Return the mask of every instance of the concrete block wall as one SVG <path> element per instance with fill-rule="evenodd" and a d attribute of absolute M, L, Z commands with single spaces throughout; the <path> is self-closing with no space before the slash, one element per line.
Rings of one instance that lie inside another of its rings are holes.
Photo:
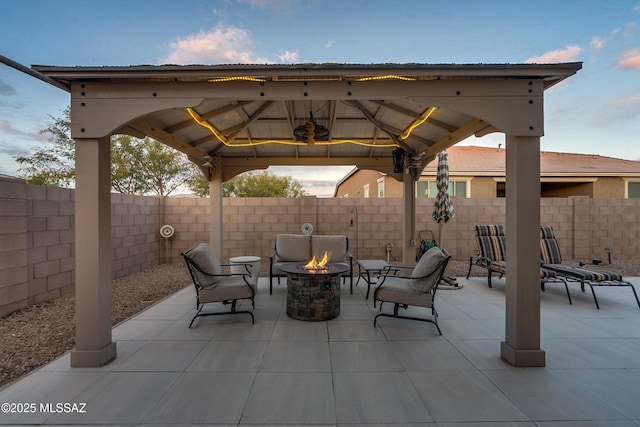
<path fill-rule="evenodd" d="M 0 317 L 29 305 L 29 291 L 27 279 L 29 266 L 29 250 L 27 245 L 28 211 L 28 205 L 27 188 L 22 182 L 0 177 Z"/>
<path fill-rule="evenodd" d="M 27 185 L 21 180 L 0 177 L 0 316 L 35 303 L 58 297 L 74 289 L 74 190 Z M 227 198 L 223 200 L 223 260 L 240 255 L 259 255 L 265 264 L 273 250 L 275 236 L 279 233 L 301 233 L 302 224 L 308 222 L 314 226 L 314 234 L 343 234 L 348 236 L 352 255 L 364 259 L 387 259 L 387 244 L 392 245 L 391 260 L 401 260 L 402 232 L 402 198 L 317 198 L 312 196 L 300 198 Z M 210 199 L 186 196 L 164 198 L 112 194 L 112 215 L 113 277 L 118 278 L 164 262 L 182 263 L 181 252 L 201 242 L 209 241 Z M 565 258 L 608 259 L 604 247 L 611 247 L 613 260 L 640 257 L 640 199 L 593 199 L 585 197 L 541 198 L 541 223 L 553 226 Z M 481 223 L 506 223 L 505 199 L 453 199 L 457 215 L 444 226 L 443 238 L 440 242 L 438 226 L 432 219 L 433 200 L 421 198 L 416 201 L 416 231 L 431 230 L 439 244 L 448 250 L 454 259 L 465 261 L 475 249 L 474 225 Z M 167 241 L 160 236 L 159 229 L 164 223 L 175 227 L 175 235 Z M 419 245 L 419 234 L 413 237 Z"/>
<path fill-rule="evenodd" d="M 75 206 L 74 190 L 51 187 L 29 185 L 18 179 L 0 177 L 0 317 L 22 308 L 59 297 L 74 290 L 75 280 Z M 162 199 L 154 197 L 131 196 L 112 194 L 112 239 L 113 255 L 112 276 L 116 279 L 160 263 L 162 239 L 159 234 L 162 215 Z"/>
<path fill-rule="evenodd" d="M 379 199 L 375 198 L 363 199 L 303 197 L 278 199 L 262 198 L 232 198 L 223 200 L 223 259 L 243 255 L 258 255 L 266 262 L 272 253 L 276 234 L 283 233 L 301 233 L 301 226 L 308 221 L 314 226 L 314 234 L 343 234 L 349 238 L 350 249 L 353 255 L 365 259 L 387 259 L 387 244 L 392 244 L 391 259 L 401 260 L 403 200 L 398 198 Z M 474 229 L 475 223 L 505 223 L 504 199 L 461 199 L 456 201 L 457 216 L 444 226 L 443 245 L 456 259 L 466 259 L 475 247 Z M 171 262 L 182 262 L 179 253 L 209 239 L 209 200 L 192 197 L 166 198 L 166 223 L 173 226 L 177 233 L 169 241 Z M 438 225 L 432 220 L 433 201 L 418 199 L 416 229 L 434 231 L 435 238 L 439 240 Z M 419 235 L 414 237 L 418 245 Z"/>
<path fill-rule="evenodd" d="M 111 231 L 113 254 L 112 266 L 113 278 L 119 278 L 152 267 L 162 261 L 164 246 L 164 242 L 159 233 L 160 228 L 163 224 L 164 209 L 163 198 L 152 196 L 137 196 L 112 193 L 111 198 Z"/>
<path fill-rule="evenodd" d="M 390 255 L 392 260 L 401 260 L 402 230 L 402 199 L 326 198 L 305 197 L 298 199 L 269 199 L 263 198 L 225 199 L 223 203 L 224 235 L 222 259 L 242 255 L 258 255 L 266 262 L 273 249 L 275 235 L 279 233 L 300 233 L 302 224 L 309 221 L 314 227 L 314 234 L 343 234 L 348 237 L 352 254 L 363 259 L 387 259 L 387 243 L 393 246 Z M 553 226 L 564 258 L 579 258 L 589 261 L 595 258 L 606 259 L 605 246 L 613 249 L 613 258 L 626 259 L 640 256 L 640 199 L 594 199 L 583 197 L 541 199 L 541 224 Z M 506 223 L 506 199 L 455 199 L 454 201 L 456 216 L 444 225 L 442 242 L 439 236 L 439 226 L 432 220 L 433 201 L 429 199 L 418 199 L 416 209 L 416 231 L 432 230 L 436 240 L 457 260 L 467 260 L 476 248 L 474 229 L 476 224 Z M 176 234 L 171 240 L 171 262 L 182 262 L 179 253 L 203 241 L 208 241 L 209 200 L 196 198 L 168 198 L 166 220 L 176 228 Z M 424 232 L 421 236 L 429 238 L 431 234 Z M 417 232 L 414 240 L 419 244 L 419 236 Z"/>

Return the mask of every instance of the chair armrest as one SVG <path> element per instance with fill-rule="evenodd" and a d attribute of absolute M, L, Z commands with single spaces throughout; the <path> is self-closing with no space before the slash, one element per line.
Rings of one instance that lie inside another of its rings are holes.
<path fill-rule="evenodd" d="M 188 264 L 193 268 L 194 268 L 200 273 L 206 276 L 211 277 L 217 277 L 224 278 L 222 277 L 243 276 L 244 281 L 247 281 L 247 276 L 251 278 L 251 273 L 247 272 L 248 273 L 232 273 L 214 274 L 207 272 L 203 270 L 197 265 L 191 262 Z M 230 264 L 221 264 L 221 268 L 223 266 L 230 266 Z M 239 263 L 236 265 L 242 265 L 245 263 Z"/>
<path fill-rule="evenodd" d="M 395 278 L 406 279 L 414 279 L 412 276 L 408 275 L 390 274 L 381 274 L 377 277 L 382 278 L 391 277 Z"/>
<path fill-rule="evenodd" d="M 577 263 L 581 267 L 586 265 L 586 263 L 584 260 L 572 258 L 563 258 L 563 261 L 571 261 Z"/>
<path fill-rule="evenodd" d="M 403 270 L 412 270 L 416 267 L 412 266 L 393 265 L 389 265 L 385 267 L 382 273 L 382 274 L 386 274 L 389 275 L 389 273 L 393 270 L 397 272 Z"/>
<path fill-rule="evenodd" d="M 471 254 L 470 259 L 473 263 L 474 258 L 476 263 L 482 260 L 483 260 L 487 263 L 491 263 L 495 261 L 494 260 L 488 257 L 477 255 L 472 255 Z"/>

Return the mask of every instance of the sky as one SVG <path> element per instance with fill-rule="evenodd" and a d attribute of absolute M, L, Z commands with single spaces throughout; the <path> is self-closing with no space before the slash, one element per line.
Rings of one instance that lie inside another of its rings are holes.
<path fill-rule="evenodd" d="M 479 64 L 583 62 L 580 72 L 545 92 L 545 135 L 541 140 L 541 150 L 606 156 L 640 161 L 640 0 L 546 0 L 528 1 L 506 0 L 395 0 L 171 0 L 1 0 L 0 5 L 0 54 L 24 65 L 83 66 L 112 66 L 176 64 L 299 63 L 384 63 Z M 0 63 L 0 174 L 15 176 L 18 172 L 17 155 L 29 155 L 47 143 L 47 135 L 40 132 L 69 105 L 70 94 Z M 352 166 L 319 168 L 271 167 L 272 172 L 297 178 L 311 195 L 331 196 L 335 185 Z M 494 134 L 481 138 L 468 138 L 462 145 L 496 146 L 504 141 L 504 134 Z"/>

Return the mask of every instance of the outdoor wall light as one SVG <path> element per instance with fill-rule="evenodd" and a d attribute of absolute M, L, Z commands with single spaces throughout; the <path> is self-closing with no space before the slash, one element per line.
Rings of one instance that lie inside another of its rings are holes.
<path fill-rule="evenodd" d="M 402 173 L 404 169 L 404 164 L 405 152 L 403 149 L 399 148 L 392 151 L 393 169 L 394 173 Z"/>

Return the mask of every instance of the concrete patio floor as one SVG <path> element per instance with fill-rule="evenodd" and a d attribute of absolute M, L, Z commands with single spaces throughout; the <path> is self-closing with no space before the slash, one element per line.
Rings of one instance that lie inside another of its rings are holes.
<path fill-rule="evenodd" d="M 305 322 L 289 319 L 285 312 L 286 285 L 274 285 L 274 295 L 268 295 L 268 279 L 260 278 L 253 326 L 248 315 L 199 318 L 192 329 L 186 328 L 194 312 L 194 290 L 188 287 L 113 329 L 118 348 L 118 359 L 101 368 L 70 368 L 68 354 L 0 391 L 0 424 L 112 425 L 337 426 L 545 426 L 640 426 L 640 312 L 629 288 L 595 288 L 602 309 L 596 310 L 591 293 L 580 293 L 578 285 L 571 286 L 573 305 L 569 305 L 563 286 L 550 284 L 542 295 L 542 347 L 546 352 L 546 368 L 514 368 L 499 358 L 499 343 L 504 337 L 504 280 L 494 280 L 494 289 L 487 289 L 486 278 L 457 279 L 463 286 L 462 290 L 439 290 L 436 299 L 443 336 L 429 323 L 383 318 L 374 329 L 372 300 L 364 300 L 366 288 L 361 281 L 352 296 L 343 285 L 340 317 L 326 322 Z M 640 291 L 640 277 L 630 279 Z"/>

